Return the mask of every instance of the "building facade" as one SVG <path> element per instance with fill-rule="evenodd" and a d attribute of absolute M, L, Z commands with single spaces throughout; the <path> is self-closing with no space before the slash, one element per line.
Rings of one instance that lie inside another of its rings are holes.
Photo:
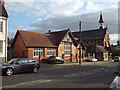
<path fill-rule="evenodd" d="M 70 29 L 66 30 L 64 30 L 55 32 L 51 32 L 51 30 L 50 29 L 48 33 L 42 33 L 26 31 L 18 30 L 15 36 L 14 40 L 12 44 L 13 52 L 13 58 L 33 58 L 37 60 L 37 61 L 46 59 L 47 58 L 50 56 L 55 55 L 53 56 L 58 56 L 64 59 L 65 62 L 77 62 L 78 58 L 78 54 L 77 43 L 72 34 L 70 31 Z"/>
<path fill-rule="evenodd" d="M 84 59 L 91 58 L 96 58 L 100 60 L 105 59 L 103 60 L 108 60 L 109 53 L 110 52 L 105 49 L 110 47 L 110 40 L 108 31 L 108 27 L 106 25 L 105 29 L 103 25 L 104 22 L 102 16 L 102 14 L 100 14 L 100 21 L 99 19 L 100 27 L 98 29 L 90 30 L 82 31 L 81 34 L 81 38 L 82 42 L 85 46 L 87 51 L 86 50 L 86 54 L 82 55 L 86 58 Z M 79 34 L 81 33 L 77 32 L 74 32 L 72 33 L 75 38 L 78 38 L 79 41 Z"/>
<path fill-rule="evenodd" d="M 8 19 L 8 15 L 6 10 L 4 6 L 4 1 L 2 1 L 4 0 L 0 1 L 0 64 L 8 62 L 7 61 L 7 27 Z"/>

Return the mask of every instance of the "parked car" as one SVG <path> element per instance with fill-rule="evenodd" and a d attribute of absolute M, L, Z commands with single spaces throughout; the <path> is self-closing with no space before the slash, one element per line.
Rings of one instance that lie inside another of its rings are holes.
<path fill-rule="evenodd" d="M 114 62 L 119 62 L 120 60 L 120 56 L 115 56 L 114 58 Z"/>
<path fill-rule="evenodd" d="M 35 73 L 37 73 L 40 67 L 40 65 L 36 60 L 28 58 L 15 58 L 13 59 L 7 62 L 9 63 L 2 65 L 2 74 L 4 75 L 8 75 L 9 76 L 16 73 L 26 72 L 30 72 L 31 71 Z"/>
<path fill-rule="evenodd" d="M 89 58 L 84 61 L 88 62 L 97 62 L 98 60 L 94 58 Z"/>
<path fill-rule="evenodd" d="M 47 63 L 52 63 L 52 64 L 56 63 L 60 63 L 63 64 L 64 62 L 64 60 L 57 56 L 50 56 L 47 61 Z"/>
<path fill-rule="evenodd" d="M 120 90 L 120 71 L 114 79 L 110 86 L 110 89 L 116 90 Z"/>

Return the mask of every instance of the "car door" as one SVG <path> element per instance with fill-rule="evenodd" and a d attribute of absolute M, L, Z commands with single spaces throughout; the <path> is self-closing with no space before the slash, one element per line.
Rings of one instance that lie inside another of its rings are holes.
<path fill-rule="evenodd" d="M 28 59 L 28 65 L 29 71 L 32 71 L 35 64 L 37 64 L 37 62 L 33 59 Z"/>
<path fill-rule="evenodd" d="M 18 59 L 14 60 L 14 61 L 10 63 L 14 70 L 14 73 L 18 73 L 22 70 L 19 64 L 19 59 Z"/>
<path fill-rule="evenodd" d="M 19 60 L 19 62 L 20 72 L 25 72 L 29 70 L 28 66 L 28 62 L 27 58 L 23 58 Z"/>

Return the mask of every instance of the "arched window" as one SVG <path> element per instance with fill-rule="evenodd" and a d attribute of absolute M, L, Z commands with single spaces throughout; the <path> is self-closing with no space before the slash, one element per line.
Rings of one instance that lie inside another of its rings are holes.
<path fill-rule="evenodd" d="M 92 40 L 91 42 L 92 46 L 94 43 Z"/>
<path fill-rule="evenodd" d="M 97 44 L 100 44 L 100 41 L 97 41 Z"/>

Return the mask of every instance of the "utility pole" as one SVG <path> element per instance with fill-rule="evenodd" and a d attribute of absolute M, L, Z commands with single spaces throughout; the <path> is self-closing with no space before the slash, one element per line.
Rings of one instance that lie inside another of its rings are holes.
<path fill-rule="evenodd" d="M 80 31 L 79 38 L 79 63 L 81 66 L 81 20 L 79 23 L 79 33 Z"/>

